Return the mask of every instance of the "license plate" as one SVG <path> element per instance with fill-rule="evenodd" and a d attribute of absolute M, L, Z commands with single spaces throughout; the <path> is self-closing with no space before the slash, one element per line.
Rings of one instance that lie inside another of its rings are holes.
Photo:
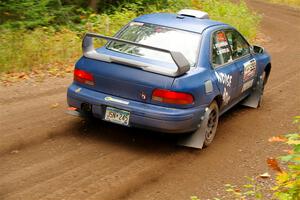
<path fill-rule="evenodd" d="M 123 110 L 118 109 L 110 107 L 107 107 L 106 109 L 105 116 L 105 120 L 108 121 L 119 124 L 127 126 L 129 125 L 130 112 Z"/>

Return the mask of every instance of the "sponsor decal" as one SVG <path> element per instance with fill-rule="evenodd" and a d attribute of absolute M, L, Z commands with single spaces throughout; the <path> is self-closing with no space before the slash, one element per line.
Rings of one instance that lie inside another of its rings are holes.
<path fill-rule="evenodd" d="M 242 91 L 243 92 L 252 87 L 254 80 L 253 78 L 252 80 L 248 81 L 243 84 Z"/>
<path fill-rule="evenodd" d="M 78 88 L 74 91 L 77 93 L 78 93 L 83 89 L 79 88 Z"/>
<path fill-rule="evenodd" d="M 217 78 L 219 82 L 220 83 L 228 87 L 231 87 L 232 80 L 232 76 L 227 74 L 221 73 L 221 72 L 219 73 L 217 72 L 215 73 Z"/>
<path fill-rule="evenodd" d="M 243 78 L 244 82 L 248 81 L 249 80 L 255 76 L 256 72 L 256 61 L 255 59 L 251 59 L 251 60 L 243 64 L 244 68 L 244 74 Z"/>
<path fill-rule="evenodd" d="M 229 48 L 225 48 L 217 50 L 217 55 L 228 53 L 230 52 Z"/>
<path fill-rule="evenodd" d="M 146 93 L 142 92 L 140 93 L 140 97 L 142 100 L 146 100 L 147 98 L 147 97 Z"/>
<path fill-rule="evenodd" d="M 216 43 L 215 46 L 218 48 L 224 47 L 229 45 L 228 44 L 227 41 L 223 41 L 223 42 Z"/>
<path fill-rule="evenodd" d="M 217 40 L 214 45 L 214 47 L 216 50 L 217 55 L 225 54 L 230 53 L 229 45 L 226 39 L 224 32 L 218 32 L 216 36 L 216 40 Z"/>
<path fill-rule="evenodd" d="M 224 73 L 220 73 L 216 72 L 215 73 L 219 83 L 221 83 L 224 87 L 222 96 L 223 100 L 223 106 L 227 105 L 229 102 L 231 98 L 231 95 L 230 97 L 228 90 L 229 92 L 228 88 L 230 88 L 232 83 L 232 76 Z"/>
<path fill-rule="evenodd" d="M 227 87 L 224 87 L 223 96 L 222 94 L 223 101 L 223 105 L 227 105 L 229 102 L 229 101 L 231 98 L 226 88 Z"/>
<path fill-rule="evenodd" d="M 109 97 L 105 97 L 105 101 L 107 101 L 119 103 L 128 105 L 129 103 L 130 102 L 118 99 L 111 97 L 107 96 Z"/>

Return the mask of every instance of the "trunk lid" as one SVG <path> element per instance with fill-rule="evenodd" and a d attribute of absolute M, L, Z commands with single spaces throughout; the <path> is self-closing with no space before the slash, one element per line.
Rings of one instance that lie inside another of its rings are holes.
<path fill-rule="evenodd" d="M 124 64 L 113 63 L 96 60 L 84 57 L 83 57 L 76 63 L 76 68 L 84 70 L 93 74 L 95 82 L 94 86 L 85 85 L 85 87 L 97 91 L 110 95 L 132 100 L 151 103 L 151 99 L 152 93 L 155 88 L 171 89 L 174 78 L 142 70 L 142 69 L 131 67 Z M 147 99 L 143 99 L 142 95 L 145 95 Z M 136 57 L 133 59 L 141 59 Z"/>

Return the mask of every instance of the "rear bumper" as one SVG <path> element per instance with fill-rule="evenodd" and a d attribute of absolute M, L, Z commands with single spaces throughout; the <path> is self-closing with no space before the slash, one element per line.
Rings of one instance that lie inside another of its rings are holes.
<path fill-rule="evenodd" d="M 130 115 L 129 126 L 136 127 L 144 128 L 154 130 L 162 132 L 173 133 L 183 133 L 192 131 L 197 129 L 200 119 L 204 114 L 205 107 L 199 107 L 187 109 L 181 109 L 169 108 L 150 104 L 141 102 L 134 101 L 117 97 L 88 89 L 81 87 L 73 83 L 68 89 L 67 96 L 68 105 L 80 109 L 82 104 L 83 103 L 87 103 L 92 105 L 92 114 L 96 117 L 102 119 L 104 118 L 107 105 L 108 106 L 129 111 Z M 108 97 L 114 98 L 122 101 L 116 102 L 108 101 Z"/>

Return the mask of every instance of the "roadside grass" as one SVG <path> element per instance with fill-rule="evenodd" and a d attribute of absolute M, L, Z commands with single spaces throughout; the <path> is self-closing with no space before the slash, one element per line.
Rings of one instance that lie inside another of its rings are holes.
<path fill-rule="evenodd" d="M 193 2 L 193 7 L 197 9 L 202 10 L 208 13 L 212 19 L 217 21 L 221 21 L 231 25 L 236 28 L 252 43 L 255 39 L 259 30 L 259 25 L 261 20 L 261 16 L 257 13 L 249 9 L 244 1 L 240 1 L 239 3 L 233 3 L 227 0 L 222 1 L 208 0 L 204 0 L 199 4 L 197 4 L 197 0 Z"/>
<path fill-rule="evenodd" d="M 20 30 L 18 31 L 7 30 L 1 31 L 0 40 L 1 45 L 0 50 L 0 61 L 1 65 L 0 72 L 10 72 L 27 71 L 35 69 L 40 69 L 53 64 L 54 65 L 57 63 L 67 63 L 76 56 L 80 56 L 80 38 L 75 32 L 65 29 L 59 31 L 55 31 L 44 28 L 40 28 L 33 31 Z"/>
<path fill-rule="evenodd" d="M 66 64 L 70 65 L 74 64 L 81 54 L 81 40 L 84 33 L 88 31 L 106 35 L 113 35 L 123 26 L 131 20 L 141 14 L 157 12 L 176 12 L 181 9 L 186 8 L 190 8 L 207 11 L 212 19 L 218 20 L 232 25 L 236 28 L 252 42 L 255 38 L 259 28 L 260 16 L 256 13 L 250 10 L 242 0 L 240 3 L 234 4 L 227 0 L 176 0 L 167 0 L 167 6 L 152 4 L 146 7 L 136 3 L 129 3 L 122 5 L 107 13 L 98 14 L 96 13 L 89 13 L 81 17 L 81 22 L 74 29 L 63 27 L 58 28 L 46 27 L 41 27 L 33 30 L 0 28 L 0 80 L 9 82 L 9 74 L 20 73 L 29 73 L 35 70 L 50 71 L 50 74 L 57 72 L 65 71 Z"/>
<path fill-rule="evenodd" d="M 293 7 L 300 8 L 300 0 L 267 0 L 270 2 L 275 3 L 288 5 Z"/>

